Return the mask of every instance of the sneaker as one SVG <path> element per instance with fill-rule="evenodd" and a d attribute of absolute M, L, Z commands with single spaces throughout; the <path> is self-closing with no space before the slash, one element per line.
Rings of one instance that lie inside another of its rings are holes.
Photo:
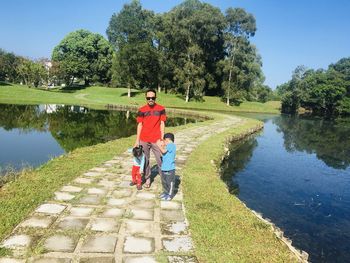
<path fill-rule="evenodd" d="M 163 201 L 171 201 L 172 199 L 170 195 L 166 194 L 165 196 L 160 199 Z"/>
<path fill-rule="evenodd" d="M 132 182 L 131 181 L 129 185 L 132 186 L 136 185 L 136 183 Z"/>
<path fill-rule="evenodd" d="M 167 194 L 164 192 L 160 194 L 159 197 L 162 198 L 166 196 Z"/>
<path fill-rule="evenodd" d="M 140 185 L 138 185 L 137 188 L 137 190 L 142 190 L 142 186 Z"/>

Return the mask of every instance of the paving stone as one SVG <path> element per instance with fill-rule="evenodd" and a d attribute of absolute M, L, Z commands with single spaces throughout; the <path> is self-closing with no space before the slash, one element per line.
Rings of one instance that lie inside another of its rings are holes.
<path fill-rule="evenodd" d="M 91 171 L 96 172 L 105 172 L 108 170 L 106 168 L 100 167 L 94 167 L 96 168 L 92 168 Z"/>
<path fill-rule="evenodd" d="M 122 188 L 130 188 L 130 181 L 121 181 L 118 186 Z"/>
<path fill-rule="evenodd" d="M 130 234 L 143 234 L 145 235 L 150 234 L 154 232 L 154 226 L 153 222 L 142 221 L 128 220 L 129 221 L 125 221 L 126 225 L 126 232 Z"/>
<path fill-rule="evenodd" d="M 0 263 L 25 263 L 25 260 L 12 258 L 0 258 Z"/>
<path fill-rule="evenodd" d="M 97 218 L 93 220 L 91 224 L 91 230 L 95 231 L 108 232 L 118 232 L 119 226 L 118 228 L 119 224 L 118 224 L 115 219 Z"/>
<path fill-rule="evenodd" d="M 113 206 L 122 206 L 126 204 L 128 202 L 124 199 L 122 199 L 110 198 L 107 202 L 108 205 Z"/>
<path fill-rule="evenodd" d="M 190 252 L 193 248 L 192 241 L 190 237 L 186 236 L 187 237 L 182 237 L 166 238 L 162 239 L 163 248 L 167 251 L 172 252 Z"/>
<path fill-rule="evenodd" d="M 153 220 L 153 214 L 154 216 L 153 210 L 137 209 L 131 209 L 130 211 L 132 215 L 131 217 L 134 219 L 147 220 Z"/>
<path fill-rule="evenodd" d="M 132 190 L 130 189 L 119 189 L 121 190 L 117 190 L 113 191 L 113 196 L 118 197 L 116 198 L 130 197 L 132 194 Z"/>
<path fill-rule="evenodd" d="M 81 217 L 86 217 L 90 215 L 91 215 L 91 214 L 93 210 L 93 208 L 85 207 L 72 207 L 70 211 L 70 216 Z"/>
<path fill-rule="evenodd" d="M 171 263 L 197 263 L 199 262 L 195 256 L 168 256 L 168 262 Z"/>
<path fill-rule="evenodd" d="M 21 234 L 23 235 L 15 235 L 11 236 L 2 243 L 1 247 L 10 248 L 27 247 L 29 246 L 31 241 L 31 237 L 27 235 Z"/>
<path fill-rule="evenodd" d="M 90 257 L 88 258 L 81 258 L 79 262 L 80 263 L 113 263 L 115 262 L 114 257 Z"/>
<path fill-rule="evenodd" d="M 101 197 L 94 195 L 87 195 L 89 196 L 85 196 L 80 199 L 79 199 L 78 203 L 82 204 L 86 204 L 95 205 L 100 203 Z"/>
<path fill-rule="evenodd" d="M 106 193 L 106 191 L 102 189 L 98 188 L 91 188 L 89 189 L 88 190 L 88 194 L 97 195 L 105 195 Z"/>
<path fill-rule="evenodd" d="M 125 257 L 123 262 L 126 263 L 157 263 L 156 259 L 154 257 L 150 256 L 141 256 L 137 257 Z"/>
<path fill-rule="evenodd" d="M 42 228 L 48 228 L 51 224 L 54 218 L 46 217 L 44 217 L 34 216 L 24 221 L 20 226 L 23 227 Z"/>
<path fill-rule="evenodd" d="M 105 163 L 110 164 L 114 165 L 112 164 L 117 164 L 120 162 L 117 160 L 112 159 L 113 160 L 106 161 Z"/>
<path fill-rule="evenodd" d="M 151 209 L 155 207 L 155 201 L 153 200 L 145 200 L 139 201 L 141 200 L 137 200 L 133 201 L 130 205 L 131 208 L 135 207 L 136 208 L 142 208 Z"/>
<path fill-rule="evenodd" d="M 188 234 L 188 227 L 186 223 L 184 222 L 173 222 L 169 223 L 165 223 L 161 224 L 161 231 L 163 235 L 184 235 Z"/>
<path fill-rule="evenodd" d="M 99 172 L 88 172 L 84 173 L 84 176 L 91 177 L 96 177 L 101 176 L 101 173 Z"/>
<path fill-rule="evenodd" d="M 60 221 L 58 225 L 58 228 L 63 229 L 69 229 L 80 230 L 85 228 L 89 220 L 87 219 L 78 218 L 72 217 L 66 217 Z"/>
<path fill-rule="evenodd" d="M 122 215 L 123 215 L 125 211 L 124 209 L 116 208 L 109 208 L 111 209 L 107 209 L 103 212 L 102 217 L 122 217 Z"/>
<path fill-rule="evenodd" d="M 64 192 L 55 192 L 55 199 L 61 201 L 67 201 L 72 200 L 75 196 L 71 194 Z"/>
<path fill-rule="evenodd" d="M 33 263 L 71 263 L 72 261 L 71 259 L 65 258 L 52 258 L 42 257 L 44 258 L 40 258 L 33 261 Z"/>
<path fill-rule="evenodd" d="M 161 210 L 161 221 L 184 221 L 184 215 L 182 210 Z"/>
<path fill-rule="evenodd" d="M 180 209 L 182 208 L 182 204 L 178 202 L 172 201 L 161 201 L 160 204 L 161 208 L 164 209 L 172 210 L 176 209 Z"/>
<path fill-rule="evenodd" d="M 66 207 L 67 206 L 56 204 L 42 204 L 42 205 L 38 207 L 35 211 L 39 213 L 54 214 L 60 214 Z"/>
<path fill-rule="evenodd" d="M 115 246 L 117 241 L 117 237 L 110 235 L 102 235 L 98 236 L 91 236 L 86 239 L 83 244 L 81 248 L 81 252 L 85 252 L 94 253 L 94 252 L 99 253 L 113 253 L 115 249 Z"/>
<path fill-rule="evenodd" d="M 80 187 L 68 185 L 67 186 L 63 186 L 61 189 L 61 192 L 70 192 L 77 193 L 82 191 L 82 188 Z"/>
<path fill-rule="evenodd" d="M 73 181 L 80 184 L 90 184 L 95 180 L 90 178 L 86 178 L 80 177 L 82 178 L 77 178 Z"/>
<path fill-rule="evenodd" d="M 136 197 L 142 199 L 150 200 L 154 199 L 156 195 L 152 193 L 144 192 L 140 192 L 136 194 Z"/>
<path fill-rule="evenodd" d="M 154 241 L 153 238 L 135 237 L 126 237 L 124 244 L 124 252 L 129 253 L 149 253 L 153 252 L 154 248 L 154 244 L 153 246 Z"/>
<path fill-rule="evenodd" d="M 114 188 L 117 184 L 116 182 L 107 180 L 100 180 L 102 181 L 98 182 L 98 185 L 101 186 L 108 188 Z"/>
<path fill-rule="evenodd" d="M 54 235 L 45 240 L 44 247 L 46 250 L 54 252 L 73 252 L 77 244 L 77 241 L 70 237 L 62 235 Z"/>

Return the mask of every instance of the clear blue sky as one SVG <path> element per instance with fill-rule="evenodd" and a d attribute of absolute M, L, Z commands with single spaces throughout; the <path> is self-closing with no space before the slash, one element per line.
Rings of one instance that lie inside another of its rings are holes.
<path fill-rule="evenodd" d="M 350 1 L 345 0 L 212 0 L 205 1 L 224 10 L 229 7 L 241 7 L 245 9 L 256 17 L 258 30 L 252 41 L 257 47 L 263 59 L 263 70 L 266 77 L 265 83 L 273 87 L 289 80 L 292 72 L 299 65 L 304 65 L 310 68 L 326 68 L 331 63 L 335 62 L 341 58 L 350 56 Z M 69 32 L 79 29 L 86 29 L 106 36 L 105 32 L 112 14 L 120 11 L 126 0 L 31 0 L 2 0 L 0 14 L 0 48 L 31 58 L 50 57 L 52 50 Z M 165 12 L 183 1 L 177 0 L 141 0 L 143 7 L 158 12 Z"/>

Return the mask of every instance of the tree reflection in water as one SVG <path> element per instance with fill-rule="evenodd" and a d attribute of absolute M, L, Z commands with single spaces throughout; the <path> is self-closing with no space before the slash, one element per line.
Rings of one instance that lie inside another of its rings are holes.
<path fill-rule="evenodd" d="M 111 140 L 130 136 L 136 133 L 136 113 L 128 111 L 118 111 L 94 110 L 78 106 L 50 105 L 12 105 L 0 104 L 0 126 L 7 131 L 14 129 L 18 129 L 22 132 L 29 132 L 33 131 L 50 132 L 60 145 L 66 152 L 71 151 L 79 147 L 90 146 L 99 143 Z M 165 126 L 176 126 L 188 123 L 196 122 L 197 120 L 189 118 L 177 117 L 169 116 Z"/>
<path fill-rule="evenodd" d="M 289 152 L 299 151 L 311 154 L 316 154 L 317 158 L 321 160 L 329 166 L 338 169 L 346 169 L 350 164 L 350 119 L 343 119 L 329 120 L 295 116 L 285 116 L 273 119 L 273 123 L 278 126 L 278 131 L 283 133 L 284 145 L 285 149 Z"/>
<path fill-rule="evenodd" d="M 257 139 L 256 141 L 255 136 L 251 136 L 240 142 L 237 142 L 232 144 L 229 149 L 230 153 L 225 159 L 221 165 L 221 172 L 222 170 L 221 176 L 222 180 L 227 184 L 228 189 L 230 193 L 235 195 L 239 195 L 239 186 L 233 179 L 233 175 L 237 174 L 238 172 L 243 170 L 252 157 L 254 149 L 258 146 Z"/>

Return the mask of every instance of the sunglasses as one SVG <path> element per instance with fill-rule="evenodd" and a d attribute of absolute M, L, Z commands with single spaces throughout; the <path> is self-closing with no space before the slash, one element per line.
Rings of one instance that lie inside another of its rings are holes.
<path fill-rule="evenodd" d="M 147 100 L 151 100 L 155 101 L 156 99 L 156 97 L 146 97 Z"/>

